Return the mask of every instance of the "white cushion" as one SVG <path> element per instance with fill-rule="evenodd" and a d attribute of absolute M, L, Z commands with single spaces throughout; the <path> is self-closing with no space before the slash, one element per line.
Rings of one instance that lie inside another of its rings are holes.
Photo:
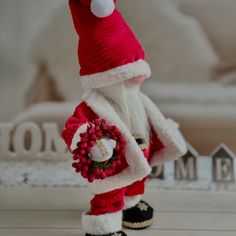
<path fill-rule="evenodd" d="M 34 122 L 41 125 L 41 124 L 46 123 L 56 122 L 61 130 L 64 127 L 66 119 L 73 113 L 77 103 L 73 102 L 44 102 L 33 105 L 27 109 L 15 116 L 12 120 L 13 124 L 16 125 L 27 121 Z"/>
<path fill-rule="evenodd" d="M 226 86 L 216 82 L 209 83 L 203 84 L 197 84 L 193 85 L 184 83 L 173 84 L 173 83 L 149 82 L 143 86 L 144 92 L 149 95 L 152 99 L 158 103 L 168 103 L 183 104 L 181 105 L 187 104 L 191 104 L 198 105 L 196 104 L 211 105 L 236 105 L 236 86 Z"/>
<path fill-rule="evenodd" d="M 222 58 L 223 59 L 232 62 L 236 62 L 236 24 L 235 26 L 236 20 L 236 0 L 180 0 L 180 4 L 181 10 L 185 13 L 195 17 L 201 23 L 203 27 L 206 31 L 210 38 L 215 48 Z"/>
<path fill-rule="evenodd" d="M 78 37 L 75 32 L 69 8 L 68 4 L 64 3 L 61 7 L 58 8 L 56 12 L 52 14 L 51 18 L 44 27 L 40 30 L 35 38 L 34 42 L 31 49 L 31 57 L 36 61 L 45 61 L 48 65 L 50 71 L 56 81 L 57 87 L 58 90 L 65 100 L 69 101 L 73 100 L 78 101 L 81 97 L 81 91 L 79 71 L 80 67 L 79 68 L 77 53 Z"/>
<path fill-rule="evenodd" d="M 205 82 L 211 79 L 212 68 L 219 62 L 219 60 L 198 22 L 193 18 L 187 16 L 180 12 L 177 6 L 172 2 L 168 0 L 131 0 L 127 1 L 123 1 L 119 5 L 121 11 L 142 42 L 147 52 L 147 58 L 151 65 L 153 75 L 152 78 L 163 81 L 174 82 L 183 81 L 192 83 Z"/>

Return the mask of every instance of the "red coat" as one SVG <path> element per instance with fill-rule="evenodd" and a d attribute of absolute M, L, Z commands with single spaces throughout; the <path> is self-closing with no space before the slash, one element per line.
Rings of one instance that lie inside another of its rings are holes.
<path fill-rule="evenodd" d="M 130 132 L 115 111 L 102 94 L 91 90 L 83 99 L 84 100 L 76 109 L 73 115 L 67 120 L 63 136 L 64 140 L 72 152 L 78 141 L 79 135 L 81 132 L 85 132 L 87 122 L 92 121 L 99 118 L 104 119 L 111 125 L 114 125 L 118 128 L 126 142 L 125 159 L 127 164 L 123 171 L 115 175 L 108 177 L 103 180 L 96 180 L 92 183 L 88 183 L 88 186 L 92 193 L 97 194 L 103 193 L 132 184 L 132 183 L 142 179 L 151 173 L 151 166 L 163 163 L 170 160 L 174 160 L 186 153 L 186 146 L 181 134 L 178 130 L 178 125 L 172 121 L 164 118 L 164 117 L 148 97 L 142 94 L 142 100 L 152 129 L 149 161 L 145 158 L 144 154 Z"/>

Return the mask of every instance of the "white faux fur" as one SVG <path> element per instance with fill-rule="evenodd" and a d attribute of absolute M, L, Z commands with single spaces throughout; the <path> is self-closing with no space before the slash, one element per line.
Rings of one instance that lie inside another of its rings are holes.
<path fill-rule="evenodd" d="M 88 187 L 92 193 L 97 194 L 108 192 L 114 189 L 130 185 L 134 182 L 142 179 L 151 173 L 151 168 L 138 145 L 130 132 L 126 126 L 121 120 L 113 108 L 101 94 L 95 91 L 90 91 L 83 97 L 84 101 L 88 104 L 99 117 L 107 120 L 110 125 L 115 125 L 121 132 L 127 144 L 125 157 L 128 164 L 128 167 L 120 173 L 114 176 L 109 177 L 103 180 L 96 180 L 92 183 L 88 183 Z M 178 129 L 173 129 L 173 123 L 170 125 L 169 123 L 152 102 L 142 93 L 142 100 L 151 124 L 156 132 L 159 138 L 164 145 L 164 149 L 156 154 L 151 160 L 151 165 L 153 165 L 167 161 L 176 159 L 185 153 L 187 149 L 184 140 L 180 141 L 176 141 L 175 133 Z"/>
<path fill-rule="evenodd" d="M 86 214 L 88 213 L 83 213 L 82 216 L 82 225 L 84 230 L 88 233 L 92 235 L 105 235 L 113 233 L 119 231 L 121 231 L 122 227 L 122 212 L 120 211 L 118 212 L 105 214 L 97 216 L 91 215 Z"/>
<path fill-rule="evenodd" d="M 98 88 L 129 79 L 139 76 L 145 76 L 146 78 L 150 77 L 151 73 L 150 67 L 149 66 L 147 62 L 143 60 L 138 60 L 138 61 L 121 66 L 102 72 L 84 76 L 81 77 L 81 81 L 84 91 L 86 91 L 92 88 Z"/>
<path fill-rule="evenodd" d="M 88 124 L 86 123 L 82 125 L 81 125 L 77 130 L 74 135 L 72 139 L 72 144 L 71 142 L 70 150 L 73 151 L 77 148 L 77 143 L 80 142 L 81 138 L 80 135 L 81 133 L 85 133 L 86 132 L 88 128 Z"/>
<path fill-rule="evenodd" d="M 187 151 L 187 147 L 184 139 L 182 135 L 179 130 L 179 126 L 177 123 L 170 119 L 166 119 L 159 110 L 156 106 L 146 95 L 142 94 L 142 97 L 143 103 L 146 109 L 147 115 L 148 116 L 153 127 L 159 138 L 164 146 L 164 148 L 160 151 L 156 153 L 155 153 L 150 162 L 150 165 L 153 166 L 158 165 L 171 160 L 175 160 L 186 153 Z"/>
<path fill-rule="evenodd" d="M 130 197 L 125 197 L 125 205 L 124 209 L 128 209 L 133 207 L 138 204 L 141 200 L 143 195 L 136 195 L 138 196 Z"/>
<path fill-rule="evenodd" d="M 112 14 L 115 8 L 115 5 L 113 0 L 92 0 L 91 3 L 90 7 L 93 14 L 98 17 L 100 18 L 104 18 Z"/>

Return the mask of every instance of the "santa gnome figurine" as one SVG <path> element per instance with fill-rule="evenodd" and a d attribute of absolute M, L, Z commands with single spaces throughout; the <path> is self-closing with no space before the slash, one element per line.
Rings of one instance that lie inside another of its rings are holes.
<path fill-rule="evenodd" d="M 153 222 L 153 209 L 149 204 L 142 200 L 144 194 L 147 177 L 151 171 L 151 167 L 172 160 L 176 159 L 185 154 L 186 150 L 185 142 L 175 122 L 165 118 L 151 100 L 140 91 L 140 86 L 151 74 L 149 66 L 145 59 L 145 53 L 141 45 L 116 8 L 116 0 L 70 0 L 69 3 L 75 28 L 79 36 L 79 42 L 78 53 L 80 66 L 81 82 L 83 89 L 83 96 L 82 101 L 77 107 L 73 115 L 67 119 L 62 136 L 73 155 L 75 171 L 86 180 L 88 188 L 93 195 L 89 210 L 82 214 L 82 224 L 87 236 L 97 235 L 112 236 L 121 236 L 126 235 L 121 227 L 137 230 L 148 228 Z"/>

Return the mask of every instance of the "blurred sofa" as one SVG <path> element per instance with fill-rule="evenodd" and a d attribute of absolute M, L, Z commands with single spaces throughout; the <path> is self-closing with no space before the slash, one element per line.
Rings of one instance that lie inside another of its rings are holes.
<path fill-rule="evenodd" d="M 147 52 L 147 57 L 152 69 L 152 76 L 143 86 L 143 91 L 148 94 L 166 116 L 174 119 L 180 123 L 182 131 L 189 142 L 197 149 L 200 154 L 209 154 L 218 144 L 223 142 L 228 145 L 236 152 L 236 70 L 234 66 L 236 62 L 236 1 L 231 0 L 127 0 L 118 2 L 118 7 L 141 41 Z M 16 124 L 26 121 L 34 121 L 38 123 L 53 121 L 57 122 L 61 130 L 67 116 L 73 112 L 73 107 L 81 100 L 81 91 L 79 81 L 79 67 L 77 63 L 77 37 L 73 29 L 69 11 L 67 5 L 63 3 L 50 20 L 38 34 L 32 47 L 31 54 L 35 61 L 42 61 L 46 62 L 55 79 L 58 90 L 66 102 L 46 101 L 33 105 L 13 119 Z"/>

